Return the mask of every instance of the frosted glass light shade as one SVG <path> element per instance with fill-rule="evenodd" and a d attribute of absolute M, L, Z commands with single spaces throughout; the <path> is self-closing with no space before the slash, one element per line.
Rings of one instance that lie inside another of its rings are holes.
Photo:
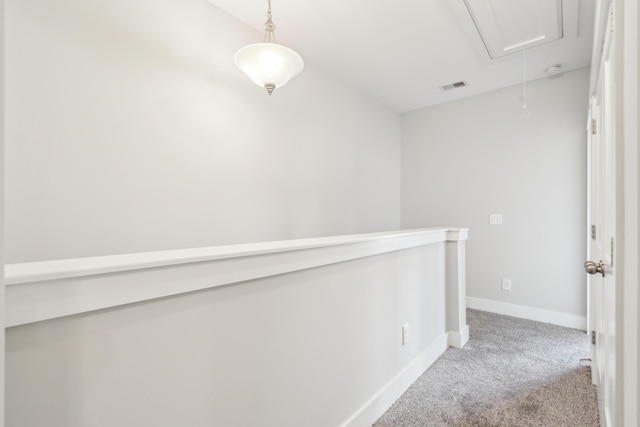
<path fill-rule="evenodd" d="M 293 50 L 278 44 L 265 42 L 248 45 L 240 49 L 235 55 L 234 61 L 237 67 L 249 76 L 250 79 L 259 86 L 266 88 L 269 93 L 275 88 L 283 86 L 292 78 L 299 74 L 303 70 L 304 63 L 301 57 Z"/>

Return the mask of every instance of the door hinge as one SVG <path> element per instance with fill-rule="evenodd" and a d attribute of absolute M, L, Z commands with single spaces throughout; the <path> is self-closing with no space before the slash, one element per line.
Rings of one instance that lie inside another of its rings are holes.
<path fill-rule="evenodd" d="M 594 345 L 596 344 L 596 333 L 595 331 L 591 331 L 591 344 Z"/>
<path fill-rule="evenodd" d="M 594 134 L 595 135 L 597 131 L 596 130 L 596 120 L 594 119 L 592 119 L 591 128 L 592 134 Z"/>
<path fill-rule="evenodd" d="M 595 224 L 592 224 L 591 227 L 591 238 L 592 240 L 596 240 L 597 236 L 597 229 Z"/>
<path fill-rule="evenodd" d="M 613 267 L 614 265 L 614 239 L 615 238 L 611 237 L 611 242 L 610 255 L 611 253 L 610 262 L 610 266 Z"/>
<path fill-rule="evenodd" d="M 614 31 L 614 13 L 613 6 L 614 8 L 613 1 L 614 0 L 611 0 L 609 10 L 610 8 L 610 32 L 613 33 Z"/>

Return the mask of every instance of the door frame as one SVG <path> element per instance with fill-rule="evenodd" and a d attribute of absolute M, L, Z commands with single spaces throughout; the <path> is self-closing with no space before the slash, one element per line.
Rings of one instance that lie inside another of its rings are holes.
<path fill-rule="evenodd" d="M 613 31 L 609 31 L 611 20 L 606 20 L 607 29 L 602 46 L 601 59 L 597 72 L 597 83 L 591 97 L 591 131 L 588 139 L 589 143 L 590 165 L 588 165 L 590 194 L 588 211 L 592 229 L 587 244 L 588 259 L 604 263 L 606 274 L 593 276 L 589 281 L 591 294 L 590 324 L 592 339 L 592 379 L 598 390 L 601 424 L 606 427 L 616 426 L 617 412 L 617 400 L 616 355 L 618 350 L 616 329 L 617 309 L 617 261 L 614 266 L 614 256 L 613 243 L 617 239 L 616 228 L 617 187 L 616 106 L 617 92 L 615 60 L 616 56 L 616 42 Z"/>
<path fill-rule="evenodd" d="M 617 11 L 614 21 L 617 31 L 617 76 L 618 86 L 616 107 L 620 113 L 617 118 L 617 131 L 620 136 L 617 149 L 620 158 L 617 181 L 618 203 L 618 215 L 617 222 L 621 228 L 616 249 L 619 255 L 620 279 L 617 305 L 621 308 L 616 319 L 619 325 L 617 332 L 620 344 L 616 363 L 620 372 L 616 392 L 619 397 L 616 414 L 623 422 L 622 426 L 638 426 L 640 421 L 638 402 L 640 395 L 638 376 L 640 373 L 639 348 L 640 318 L 638 311 L 640 304 L 640 295 L 638 291 L 640 258 L 638 233 L 639 229 L 638 205 L 640 201 L 639 187 L 638 183 L 640 162 L 638 147 L 640 128 L 638 121 L 640 111 L 638 90 L 640 47 L 638 27 L 640 16 L 637 0 L 618 0 Z"/>
<path fill-rule="evenodd" d="M 5 162 L 4 147 L 5 125 L 5 106 L 4 102 L 5 98 L 5 63 L 4 59 L 5 55 L 4 43 L 5 37 L 4 31 L 5 13 L 5 9 L 4 0 L 0 0 L 0 20 L 3 24 L 0 30 L 0 261 L 1 271 L 4 272 L 4 211 L 4 180 Z M 0 427 L 4 427 L 5 413 L 5 295 L 4 274 L 0 274 L 0 279 Z"/>
<path fill-rule="evenodd" d="M 615 417 L 617 427 L 637 427 L 640 420 L 640 409 L 637 404 L 640 394 L 640 359 L 640 313 L 640 293 L 638 289 L 640 277 L 640 252 L 638 234 L 640 230 L 639 217 L 640 189 L 639 182 L 640 154 L 638 147 L 640 106 L 638 92 L 640 45 L 638 27 L 640 20 L 640 11 L 636 0 L 596 0 L 596 15 L 594 33 L 594 46 L 592 58 L 590 96 L 595 95 L 602 60 L 601 51 L 605 37 L 608 20 L 613 24 L 616 49 L 615 55 L 616 95 L 616 120 L 615 124 L 616 140 L 616 226 L 615 249 L 617 267 L 616 284 L 616 389 Z M 606 12 L 611 4 L 615 10 L 611 19 Z"/>

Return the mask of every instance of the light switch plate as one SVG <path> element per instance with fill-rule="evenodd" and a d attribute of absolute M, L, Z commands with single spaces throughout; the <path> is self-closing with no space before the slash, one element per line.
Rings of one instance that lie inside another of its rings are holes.
<path fill-rule="evenodd" d="M 502 225 L 503 221 L 502 214 L 490 214 L 489 217 L 489 224 L 492 225 Z"/>

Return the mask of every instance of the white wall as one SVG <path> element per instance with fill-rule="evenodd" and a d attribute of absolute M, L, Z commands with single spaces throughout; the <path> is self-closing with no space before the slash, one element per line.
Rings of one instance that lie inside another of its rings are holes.
<path fill-rule="evenodd" d="M 396 394 L 379 408 L 367 410 L 376 396 L 388 394 L 388 385 L 407 375 L 407 370 L 432 349 L 432 361 L 446 348 L 445 309 L 445 242 L 437 243 L 187 294 L 10 328 L 7 334 L 7 425 L 13 427 L 117 427 L 304 426 L 337 426 L 352 419 L 352 426 L 369 426 L 400 394 Z M 401 325 L 410 324 L 410 341 L 402 346 Z M 426 369 L 424 365 L 417 369 L 409 384 Z M 365 418 L 356 417 L 364 408 Z"/>
<path fill-rule="evenodd" d="M 270 97 L 234 67 L 233 56 L 238 47 L 263 40 L 262 34 L 240 23 L 205 1 L 155 0 L 105 2 L 96 0 L 9 0 L 6 5 L 7 156 L 6 187 L 7 262 L 19 262 L 317 236 L 367 232 L 400 228 L 400 117 L 324 77 L 309 61 L 302 74 Z"/>
<path fill-rule="evenodd" d="M 535 308 L 581 317 L 586 316 L 586 295 L 584 271 L 586 196 L 586 121 L 588 106 L 589 69 L 582 69 L 554 79 L 543 79 L 527 84 L 527 104 L 532 117 L 520 119 L 522 87 L 516 86 L 405 114 L 403 120 L 402 177 L 402 205 L 403 227 L 443 226 L 447 224 L 463 224 L 471 230 L 467 250 L 467 296 Z M 488 215 L 503 214 L 503 226 L 488 226 Z M 501 291 L 501 278 L 512 279 L 512 292 Z"/>

